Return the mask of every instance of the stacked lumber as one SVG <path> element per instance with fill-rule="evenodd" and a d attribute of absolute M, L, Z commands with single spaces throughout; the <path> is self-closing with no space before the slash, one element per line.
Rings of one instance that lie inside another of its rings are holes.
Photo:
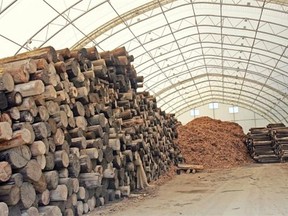
<path fill-rule="evenodd" d="M 288 159 L 288 127 L 283 126 L 281 127 L 277 127 L 272 130 L 271 134 L 275 143 L 275 145 L 279 146 L 279 153 L 281 160 L 281 162 L 286 162 Z"/>
<path fill-rule="evenodd" d="M 167 171 L 171 165 L 181 161 L 180 152 L 175 141 L 177 137 L 176 127 L 177 121 L 173 114 L 167 114 L 157 107 L 156 99 L 147 92 L 137 92 L 137 88 L 143 85 L 143 77 L 138 76 L 132 64 L 133 58 L 123 47 L 110 51 L 99 53 L 95 47 L 76 50 L 63 49 L 57 51 L 52 47 L 45 47 L 0 60 L 0 210 L 5 215 L 81 215 L 90 211 L 99 206 L 124 196 L 128 196 L 131 190 L 144 187 Z"/>
<path fill-rule="evenodd" d="M 246 145 L 251 156 L 255 161 L 263 163 L 268 162 L 266 163 L 273 162 L 279 162 L 283 161 L 287 158 L 288 150 L 288 130 L 283 123 L 276 123 L 274 124 L 269 124 L 265 127 L 251 128 L 249 129 L 249 133 L 247 134 Z"/>

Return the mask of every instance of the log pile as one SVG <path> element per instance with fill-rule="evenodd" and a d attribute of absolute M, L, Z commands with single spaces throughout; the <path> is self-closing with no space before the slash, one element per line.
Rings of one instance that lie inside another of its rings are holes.
<path fill-rule="evenodd" d="M 147 92 L 137 92 L 137 88 L 142 85 L 143 77 L 138 76 L 132 64 L 133 58 L 123 47 L 110 51 L 99 53 L 95 47 L 76 50 L 63 49 L 55 51 L 54 47 L 45 47 L 0 60 L 0 208 L 2 215 L 81 215 L 99 206 L 124 196 L 128 196 L 131 190 L 144 187 L 167 171 L 171 165 L 181 161 L 180 152 L 174 141 L 177 137 L 176 125 L 177 121 L 174 115 L 163 112 L 157 106 L 156 99 Z"/>
<path fill-rule="evenodd" d="M 277 124 L 268 124 L 266 127 L 250 128 L 247 135 L 246 144 L 249 152 L 251 156 L 255 161 L 263 163 L 279 162 L 287 160 L 288 154 L 288 129 L 285 125 L 281 123 Z"/>

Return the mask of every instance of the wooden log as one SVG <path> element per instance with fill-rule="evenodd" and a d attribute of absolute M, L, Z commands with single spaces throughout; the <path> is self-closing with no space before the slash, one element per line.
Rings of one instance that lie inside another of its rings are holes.
<path fill-rule="evenodd" d="M 12 169 L 10 165 L 7 161 L 2 161 L 4 162 L 0 162 L 0 182 L 4 182 L 8 181 L 12 174 Z"/>
<path fill-rule="evenodd" d="M 70 197 L 72 195 L 73 191 L 73 182 L 71 178 L 59 178 L 59 184 L 61 185 L 65 185 L 67 189 L 67 195 L 68 193 L 67 197 Z"/>
<path fill-rule="evenodd" d="M 47 188 L 47 184 L 46 179 L 44 174 L 42 172 L 40 179 L 37 181 L 32 181 L 32 183 L 35 189 L 38 193 L 43 193 Z"/>
<path fill-rule="evenodd" d="M 108 194 L 108 200 L 110 201 L 114 201 L 115 199 L 115 190 L 113 189 L 109 189 L 107 190 Z"/>
<path fill-rule="evenodd" d="M 4 64 L 6 63 L 13 62 L 17 61 L 32 58 L 32 59 L 36 59 L 43 58 L 47 60 L 45 61 L 52 62 L 57 62 L 57 56 L 56 52 L 54 48 L 50 46 L 46 47 L 40 48 L 30 51 L 26 52 L 13 56 L 0 59 L 0 64 Z"/>
<path fill-rule="evenodd" d="M 87 48 L 86 47 L 87 53 L 87 57 L 86 55 L 87 59 L 89 59 L 91 61 L 97 60 L 101 58 L 97 49 L 94 45 L 93 47 Z"/>
<path fill-rule="evenodd" d="M 21 111 L 26 110 L 30 111 L 33 116 L 33 117 L 37 116 L 38 112 L 38 109 L 33 98 L 31 97 L 27 97 L 29 98 L 23 98 L 23 101 L 21 105 L 17 107 L 19 108 L 18 109 Z"/>
<path fill-rule="evenodd" d="M 130 186 L 121 186 L 122 187 L 119 187 L 120 192 L 121 190 L 121 196 L 125 197 L 129 197 L 130 195 Z"/>
<path fill-rule="evenodd" d="M 109 147 L 110 147 L 115 151 L 120 151 L 121 147 L 120 140 L 117 138 L 113 139 L 109 139 Z"/>
<path fill-rule="evenodd" d="M 73 193 L 77 193 L 79 191 L 79 187 L 80 187 L 78 178 L 71 178 L 73 189 Z"/>
<path fill-rule="evenodd" d="M 23 179 L 22 174 L 18 173 L 13 173 L 15 174 L 12 174 L 8 181 L 6 183 L 11 185 L 15 185 L 19 187 L 21 187 L 22 183 L 23 183 Z"/>
<path fill-rule="evenodd" d="M 62 150 L 58 151 L 56 151 L 55 154 L 55 167 L 58 169 L 63 168 L 67 168 L 69 165 L 69 157 L 66 151 Z"/>
<path fill-rule="evenodd" d="M 22 186 L 20 188 L 20 196 L 21 204 L 22 204 L 24 208 L 30 208 L 34 202 L 36 198 L 36 193 L 34 188 L 32 184 L 28 182 L 23 182 Z"/>
<path fill-rule="evenodd" d="M 79 159 L 80 155 L 80 151 L 79 148 L 75 147 L 71 147 L 70 150 L 70 154 L 75 154 L 77 158 L 78 157 Z"/>
<path fill-rule="evenodd" d="M 15 169 L 21 168 L 25 166 L 31 158 L 31 152 L 28 146 L 24 145 L 18 147 L 16 147 L 6 151 L 0 153 L 0 160 L 4 160 L 7 161 L 12 168 Z"/>
<path fill-rule="evenodd" d="M 21 212 L 21 216 L 39 216 L 39 212 L 37 208 L 33 206 L 31 207 L 30 208 L 26 210 L 22 210 Z"/>
<path fill-rule="evenodd" d="M 8 206 L 9 210 L 9 216 L 17 215 L 21 215 L 21 210 L 19 205 L 13 205 L 11 206 L 12 205 Z"/>
<path fill-rule="evenodd" d="M 39 121 L 44 121 L 42 122 L 48 121 L 49 117 L 49 114 L 47 108 L 44 106 L 38 106 L 38 111 Z M 37 119 L 36 117 L 35 119 Z"/>
<path fill-rule="evenodd" d="M 36 141 L 34 142 L 30 145 L 30 149 L 33 157 L 34 155 L 35 157 L 39 155 L 44 155 L 46 151 L 46 147 L 44 143 L 45 142 L 40 141 Z"/>
<path fill-rule="evenodd" d="M 38 95 L 44 93 L 45 89 L 43 82 L 40 80 L 35 80 L 26 83 L 20 84 L 15 85 L 15 86 L 14 90 L 20 92 L 21 92 L 22 96 L 25 97 L 33 96 Z"/>
<path fill-rule="evenodd" d="M 115 178 L 115 168 L 114 168 L 110 166 L 109 168 L 108 166 L 108 168 L 104 170 L 103 175 L 103 177 L 109 179 L 107 178 L 111 179 Z"/>
<path fill-rule="evenodd" d="M 54 66 L 56 70 L 57 73 L 59 74 L 66 73 L 66 66 L 64 62 L 63 61 L 59 61 L 55 63 Z"/>
<path fill-rule="evenodd" d="M 24 111 L 20 111 L 20 121 L 23 122 L 27 122 L 32 124 L 34 122 L 34 118 L 31 112 L 27 110 L 22 110 Z"/>
<path fill-rule="evenodd" d="M 82 186 L 88 189 L 91 189 L 96 188 L 101 185 L 101 181 L 102 179 L 99 173 L 80 173 L 79 178 L 79 182 L 80 186 Z"/>
<path fill-rule="evenodd" d="M 32 125 L 35 135 L 35 136 L 38 140 L 47 138 L 48 137 L 48 133 L 46 125 L 44 122 L 37 122 L 39 123 L 35 123 Z"/>
<path fill-rule="evenodd" d="M 21 69 L 29 73 L 29 74 L 32 73 L 32 74 L 36 72 L 37 70 L 37 66 L 35 60 L 31 59 L 27 58 L 29 59 L 25 59 L 12 62 L 8 63 L 6 63 L 2 64 L 2 68 L 5 70 L 20 69 Z"/>
<path fill-rule="evenodd" d="M 89 209 L 88 203 L 83 203 L 83 211 L 84 215 L 88 213 Z"/>
<path fill-rule="evenodd" d="M 57 127 L 66 128 L 68 125 L 68 121 L 67 114 L 63 111 L 60 110 L 60 111 L 56 113 L 53 115 L 52 115 L 57 124 Z"/>
<path fill-rule="evenodd" d="M 57 185 L 58 187 L 59 179 L 59 175 L 57 171 L 53 170 L 53 171 L 44 172 L 43 174 L 44 174 L 46 181 L 47 185 L 47 189 L 49 190 L 53 190 L 56 189 Z"/>
<path fill-rule="evenodd" d="M 80 186 L 78 191 L 77 194 L 77 199 L 85 202 L 86 201 L 88 200 L 88 192 L 86 188 L 82 186 Z"/>
<path fill-rule="evenodd" d="M 82 216 L 84 211 L 83 202 L 82 201 L 78 201 L 77 203 L 76 210 L 76 215 L 81 216 Z"/>
<path fill-rule="evenodd" d="M 46 159 L 46 164 L 44 170 L 49 171 L 49 170 L 53 170 L 55 165 L 55 158 L 53 153 L 51 152 L 49 152 L 45 155 Z"/>
<path fill-rule="evenodd" d="M 22 129 L 26 129 L 30 131 L 31 137 L 31 141 L 29 142 L 30 144 L 34 142 L 35 140 L 35 134 L 33 128 L 31 124 L 27 122 L 21 122 L 17 123 L 13 123 L 12 127 L 13 131 L 21 130 Z"/>
<path fill-rule="evenodd" d="M 4 92 L 0 92 L 0 110 L 5 110 L 8 106 L 8 102 L 6 96 Z"/>
<path fill-rule="evenodd" d="M 98 149 L 96 148 L 89 148 L 85 149 L 82 149 L 80 152 L 81 155 L 86 155 L 91 159 L 97 159 L 98 157 Z"/>
<path fill-rule="evenodd" d="M 37 196 L 38 203 L 41 205 L 48 205 L 50 201 L 50 193 L 48 189 L 47 189 L 41 193 L 38 193 Z"/>
<path fill-rule="evenodd" d="M 93 132 L 96 137 L 99 138 L 103 138 L 103 134 L 104 135 L 102 127 L 99 125 L 94 125 L 92 126 L 88 126 L 87 129 L 87 133 L 92 132 Z"/>
<path fill-rule="evenodd" d="M 101 114 L 95 115 L 93 116 L 88 119 L 88 123 L 91 125 L 101 125 L 99 126 L 104 127 L 107 121 L 107 120 L 104 114 L 103 113 L 99 113 Z"/>
<path fill-rule="evenodd" d="M 0 142 L 0 151 L 1 151 L 16 147 L 26 144 L 29 144 L 31 142 L 32 138 L 31 134 L 29 130 L 24 128 L 25 129 L 18 130 L 14 132 L 13 131 L 12 139 L 7 141 L 4 141 Z"/>
<path fill-rule="evenodd" d="M 65 60 L 71 58 L 71 54 L 70 49 L 66 48 L 62 49 L 56 51 L 57 53 L 57 55 L 61 55 Z"/>
<path fill-rule="evenodd" d="M 20 188 L 18 186 L 14 185 L 1 185 L 0 188 L 0 202 L 4 202 L 8 205 L 15 205 L 19 202 L 20 198 Z"/>
<path fill-rule="evenodd" d="M 84 131 L 88 130 L 87 129 L 87 122 L 85 118 L 86 117 L 81 116 L 77 116 L 73 119 L 75 119 L 76 128 L 77 127 L 83 130 Z"/>
<path fill-rule="evenodd" d="M 74 209 L 69 208 L 67 209 L 66 207 L 64 214 L 64 216 L 74 216 L 75 214 L 74 213 Z M 77 203 L 76 202 L 76 204 L 77 204 Z"/>
<path fill-rule="evenodd" d="M 111 163 L 112 162 L 114 157 L 113 154 L 113 149 L 111 147 L 107 146 L 105 146 L 103 150 L 103 154 L 105 159 L 108 163 Z"/>
<path fill-rule="evenodd" d="M 16 121 L 20 119 L 20 112 L 18 108 L 16 107 L 11 107 L 10 109 L 5 112 L 8 113 L 8 114 L 12 120 Z"/>
<path fill-rule="evenodd" d="M 0 122 L 0 141 L 7 140 L 13 139 L 12 138 L 12 129 L 9 123 L 7 122 Z"/>
<path fill-rule="evenodd" d="M 9 214 L 9 209 L 6 203 L 4 202 L 0 202 L 0 215 L 3 216 L 8 216 Z"/>
<path fill-rule="evenodd" d="M 50 191 L 50 200 L 53 201 L 66 201 L 68 196 L 68 191 L 67 186 L 62 184 L 63 185 L 58 185 L 56 188 L 56 189 Z"/>
<path fill-rule="evenodd" d="M 1 65 L 0 68 L 0 73 L 7 73 L 11 75 L 13 80 L 15 84 L 25 83 L 29 81 L 30 76 L 28 71 L 25 68 L 21 67 L 12 67 L 8 65 Z"/>
<path fill-rule="evenodd" d="M 23 179 L 26 181 L 38 181 L 41 177 L 42 173 L 40 165 L 38 164 L 36 160 L 33 159 L 29 161 L 26 166 L 20 169 L 19 172 L 23 175 Z"/>
<path fill-rule="evenodd" d="M 85 149 L 87 145 L 86 140 L 86 138 L 82 136 L 82 137 L 73 138 L 72 137 L 70 146 L 72 147 L 76 147 L 80 149 Z"/>
<path fill-rule="evenodd" d="M 81 155 L 79 159 L 80 161 L 80 172 L 83 173 L 90 173 L 92 170 L 92 165 L 91 160 L 88 155 Z"/>
<path fill-rule="evenodd" d="M 46 103 L 46 107 L 50 116 L 57 115 L 57 113 L 61 112 L 60 111 L 60 107 L 56 102 L 52 101 L 47 101 Z"/>
<path fill-rule="evenodd" d="M 9 107 L 18 106 L 22 104 L 23 100 L 22 94 L 21 93 L 16 91 L 12 91 L 12 92 L 6 94 L 6 96 Z"/>
<path fill-rule="evenodd" d="M 46 85 L 44 88 L 44 92 L 38 95 L 34 96 L 34 99 L 38 101 L 41 100 L 45 101 L 46 100 L 55 100 L 57 97 L 57 93 L 53 85 Z"/>
<path fill-rule="evenodd" d="M 14 81 L 12 75 L 9 73 L 5 72 L 1 74 L 0 75 L 0 91 L 4 91 L 11 92 L 14 90 Z"/>
<path fill-rule="evenodd" d="M 60 208 L 57 206 L 42 206 L 44 207 L 40 207 L 38 208 L 40 216 L 62 216 L 62 214 Z"/>
<path fill-rule="evenodd" d="M 53 140 L 56 146 L 63 145 L 63 144 L 65 140 L 65 136 L 63 130 L 61 128 L 57 128 L 54 135 L 53 136 Z"/>
<path fill-rule="evenodd" d="M 79 156 L 78 156 L 75 154 L 71 153 L 70 155 L 69 153 L 69 164 L 68 169 L 69 173 L 69 177 L 76 177 L 76 179 L 79 175 L 81 169 L 80 164 Z M 77 147 L 78 151 L 80 150 Z"/>
<path fill-rule="evenodd" d="M 35 159 L 40 166 L 41 170 L 45 169 L 46 165 L 46 158 L 44 154 L 43 155 L 39 155 L 35 157 L 32 158 Z"/>
<path fill-rule="evenodd" d="M 68 197 L 67 201 L 65 203 L 65 209 L 73 209 L 76 205 L 77 207 L 77 194 L 73 193 L 72 195 Z"/>
<path fill-rule="evenodd" d="M 104 155 L 104 154 L 102 149 L 98 149 L 98 156 L 97 160 L 100 164 L 102 162 Z"/>

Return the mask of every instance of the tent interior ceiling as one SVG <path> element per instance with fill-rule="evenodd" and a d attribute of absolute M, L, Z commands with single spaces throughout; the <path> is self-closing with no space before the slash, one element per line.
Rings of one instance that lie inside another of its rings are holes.
<path fill-rule="evenodd" d="M 157 96 L 158 104 L 168 112 L 172 112 L 179 115 L 189 110 L 211 102 L 218 102 L 240 106 L 256 112 L 271 122 L 288 122 L 288 100 L 287 96 L 288 88 L 288 5 L 282 0 L 161 0 L 148 1 L 140 0 L 135 1 L 119 0 L 65 0 L 61 1 L 55 0 L 26 1 L 21 0 L 0 0 L 0 40 L 1 48 L 0 57 L 5 57 L 36 48 L 50 45 L 57 49 L 68 47 L 72 49 L 83 47 L 96 46 L 99 51 L 110 50 L 118 47 L 125 46 L 128 52 L 134 56 L 135 60 L 133 64 L 138 74 L 144 76 L 144 90 L 148 90 Z"/>

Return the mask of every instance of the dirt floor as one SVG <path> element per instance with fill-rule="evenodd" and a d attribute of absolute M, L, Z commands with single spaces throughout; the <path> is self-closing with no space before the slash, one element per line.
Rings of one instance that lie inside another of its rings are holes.
<path fill-rule="evenodd" d="M 133 194 L 131 198 L 122 200 L 121 202 L 109 204 L 104 207 L 98 208 L 93 212 L 87 215 L 92 216 L 100 215 L 119 216 L 145 216 L 174 216 L 178 215 L 185 216 L 218 216 L 223 215 L 232 216 L 236 215 L 243 216 L 249 215 L 257 216 L 274 215 L 272 216 L 288 215 L 288 164 L 251 164 L 246 166 L 222 170 L 207 171 L 194 174 L 186 174 L 178 175 L 161 186 L 154 186 L 147 190 L 137 194 Z"/>

